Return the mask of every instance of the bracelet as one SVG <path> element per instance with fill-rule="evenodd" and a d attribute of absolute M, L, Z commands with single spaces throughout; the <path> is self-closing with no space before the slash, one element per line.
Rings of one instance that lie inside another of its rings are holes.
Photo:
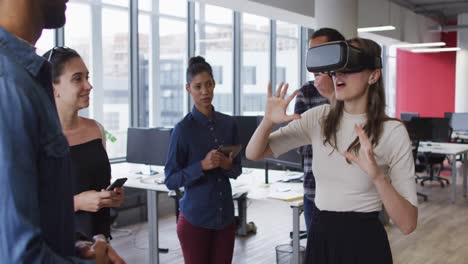
<path fill-rule="evenodd" d="M 96 242 L 97 241 L 103 241 L 107 243 L 109 242 L 108 238 L 102 234 L 98 234 L 98 235 L 93 236 L 93 240 Z"/>

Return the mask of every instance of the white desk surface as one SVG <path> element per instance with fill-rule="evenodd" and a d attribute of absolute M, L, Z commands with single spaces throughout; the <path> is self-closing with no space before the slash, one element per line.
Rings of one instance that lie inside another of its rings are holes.
<path fill-rule="evenodd" d="M 468 139 L 468 133 L 464 132 L 453 132 L 452 135 L 452 137 L 456 138 L 465 139 L 465 140 Z"/>
<path fill-rule="evenodd" d="M 231 180 L 231 185 L 233 190 L 233 194 L 246 191 L 248 192 L 248 197 L 254 199 L 269 199 L 269 198 L 282 200 L 290 202 L 293 201 L 302 201 L 303 193 L 303 187 L 302 182 L 292 183 L 289 182 L 285 183 L 277 181 L 285 178 L 296 176 L 303 174 L 300 172 L 280 171 L 276 170 L 269 170 L 269 180 L 270 184 L 266 185 L 264 182 L 265 174 L 265 170 L 261 169 L 243 168 L 243 173 L 235 180 Z M 112 164 L 112 179 L 127 177 L 128 179 L 124 186 L 128 187 L 165 192 L 169 192 L 164 183 L 164 170 L 162 166 L 151 166 L 152 170 L 159 172 L 153 176 L 137 174 L 135 173 L 142 170 L 144 171 L 148 169 L 146 165 L 123 163 Z"/>
<path fill-rule="evenodd" d="M 437 154 L 456 155 L 458 155 L 468 151 L 468 144 L 450 143 L 427 142 L 424 141 L 419 143 L 418 153 L 419 152 L 429 152 Z"/>
<path fill-rule="evenodd" d="M 163 167 L 159 166 L 151 166 L 151 169 L 158 172 L 158 174 L 151 176 L 147 175 L 137 174 L 137 172 L 142 171 L 148 170 L 147 166 L 137 164 L 125 163 L 117 163 L 111 165 L 112 169 L 112 181 L 118 178 L 126 177 L 128 179 L 124 185 L 126 187 L 136 188 L 140 189 L 153 190 L 163 192 L 169 192 L 165 184 L 159 184 L 155 182 L 158 181 L 163 183 L 164 179 L 164 171 Z"/>

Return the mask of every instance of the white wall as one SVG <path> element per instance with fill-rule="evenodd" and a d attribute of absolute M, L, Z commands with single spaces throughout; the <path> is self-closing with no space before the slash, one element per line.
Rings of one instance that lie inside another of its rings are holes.
<path fill-rule="evenodd" d="M 309 17 L 313 17 L 314 15 L 314 0 L 250 0 L 251 2 L 255 2 L 266 5 L 275 7 L 293 12 Z"/>
<path fill-rule="evenodd" d="M 347 38 L 351 38 L 356 37 L 357 33 L 358 19 L 358 0 L 315 0 L 315 16 L 317 28 L 329 27 L 336 29 L 340 32 Z"/>
<path fill-rule="evenodd" d="M 468 78 L 467 74 L 468 68 L 468 31 L 464 30 L 461 30 L 457 32 L 458 37 L 457 46 L 461 48 L 461 50 L 457 52 L 456 63 L 456 79 L 455 102 L 455 112 L 468 112 Z M 468 24 L 468 13 L 458 15 L 458 25 L 464 25 Z"/>

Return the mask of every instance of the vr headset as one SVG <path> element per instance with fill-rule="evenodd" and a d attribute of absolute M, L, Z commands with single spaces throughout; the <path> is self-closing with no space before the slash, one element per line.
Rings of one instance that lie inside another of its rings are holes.
<path fill-rule="evenodd" d="M 335 72 L 350 73 L 360 72 L 366 69 L 378 69 L 382 68 L 382 64 L 381 57 L 366 55 L 362 49 L 355 47 L 344 41 L 337 41 L 315 46 L 307 50 L 306 66 L 308 71 L 314 73 L 325 73 L 334 74 Z"/>

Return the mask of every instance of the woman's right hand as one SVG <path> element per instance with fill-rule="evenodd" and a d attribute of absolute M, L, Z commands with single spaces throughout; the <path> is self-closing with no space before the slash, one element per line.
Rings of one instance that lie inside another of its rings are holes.
<path fill-rule="evenodd" d="M 209 152 L 208 152 L 206 156 L 201 162 L 201 166 L 203 171 L 210 170 L 216 168 L 220 166 L 223 159 L 224 158 L 222 153 L 215 149 L 214 149 Z"/>
<path fill-rule="evenodd" d="M 297 114 L 289 115 L 286 114 L 286 110 L 289 104 L 292 100 L 297 94 L 299 90 L 295 90 L 292 94 L 285 98 L 287 93 L 288 88 L 288 84 L 280 83 L 274 95 L 272 95 L 272 86 L 270 81 L 268 87 L 268 92 L 265 113 L 264 119 L 275 124 L 287 122 L 295 119 L 299 119 L 300 115 Z"/>
<path fill-rule="evenodd" d="M 77 211 L 98 212 L 101 208 L 106 207 L 110 207 L 113 203 L 112 199 L 112 195 L 111 191 L 102 191 L 98 192 L 94 190 L 89 190 L 91 191 L 86 191 L 74 196 L 74 204 L 75 212 Z"/>

